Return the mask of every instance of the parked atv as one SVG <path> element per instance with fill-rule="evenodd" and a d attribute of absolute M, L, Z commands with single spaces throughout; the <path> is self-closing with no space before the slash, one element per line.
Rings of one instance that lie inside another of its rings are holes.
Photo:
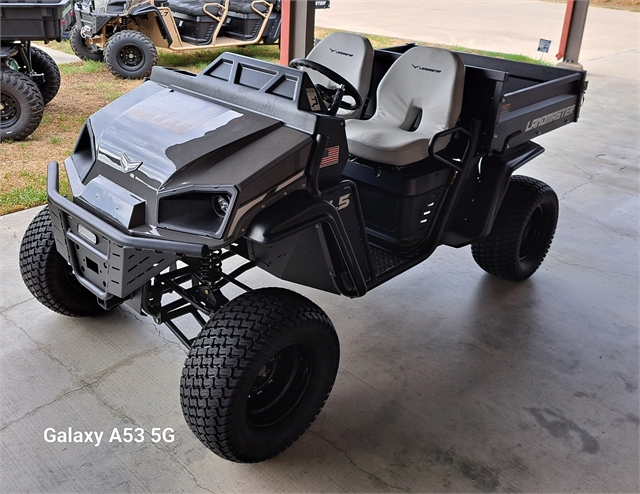
<path fill-rule="evenodd" d="M 45 106 L 54 98 L 60 88 L 60 72 L 54 60 L 42 50 L 32 46 L 31 41 L 61 40 L 61 23 L 62 13 L 69 0 L 54 0 L 37 2 L 20 2 L 0 0 L 2 24 L 0 35 L 1 101 L 0 103 L 1 121 L 0 140 L 22 140 L 32 134 L 40 124 Z"/>
<path fill-rule="evenodd" d="M 506 280 L 525 280 L 537 270 L 551 245 L 558 216 L 558 199 L 552 188 L 539 180 L 511 174 L 545 150 L 530 139 L 577 120 L 587 73 L 411 45 L 374 51 L 367 39 L 342 33 L 326 37 L 309 56 L 286 67 L 225 52 L 199 74 L 155 67 L 149 80 L 88 118 L 65 168 L 72 193 L 68 199 L 58 191 L 59 165 L 48 163 L 48 206 L 37 215 L 25 233 L 19 252 L 23 281 L 38 300 L 53 311 L 70 316 L 98 315 L 123 303 L 167 326 L 189 350 L 182 373 L 180 390 L 183 415 L 198 440 L 221 457 L 238 462 L 257 462 L 273 457 L 291 445 L 312 423 L 330 394 L 338 368 L 339 344 L 335 329 L 324 311 L 300 294 L 279 288 L 251 288 L 239 279 L 244 272 L 258 267 L 284 280 L 349 297 L 359 297 L 426 260 L 438 246 L 471 246 L 474 259 L 484 270 Z M 188 337 L 177 324 L 190 315 L 202 329 L 196 337 Z M 229 284 L 247 291 L 233 300 L 227 298 Z M 319 72 L 325 82 L 313 84 L 307 71 Z M 350 112 L 347 119 L 336 115 L 340 107 Z"/>
<path fill-rule="evenodd" d="M 71 46 L 78 57 L 87 60 L 104 60 L 112 73 L 121 78 L 136 79 L 148 76 L 157 62 L 157 47 L 178 51 L 198 50 L 223 47 L 246 46 L 260 43 L 271 44 L 279 42 L 281 21 L 280 16 L 280 0 L 222 0 L 218 3 L 194 0 L 83 0 L 77 4 L 76 13 L 77 22 L 71 34 Z M 329 1 L 318 1 L 316 7 L 328 8 Z"/>

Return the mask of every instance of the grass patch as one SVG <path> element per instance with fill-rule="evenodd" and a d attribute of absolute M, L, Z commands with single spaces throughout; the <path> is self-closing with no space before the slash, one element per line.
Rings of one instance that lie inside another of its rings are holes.
<path fill-rule="evenodd" d="M 19 210 L 37 206 L 44 204 L 47 200 L 46 187 L 46 178 L 41 175 L 37 175 L 27 172 L 21 172 L 17 178 L 22 182 L 22 185 L 6 192 L 0 193 L 0 215 Z M 66 174 L 62 173 L 60 177 L 60 190 L 63 195 L 68 194 L 69 189 Z"/>
<path fill-rule="evenodd" d="M 0 214 L 5 214 L 14 211 L 37 206 L 45 203 L 47 199 L 46 189 L 45 186 L 39 185 L 28 185 L 0 195 Z"/>
<path fill-rule="evenodd" d="M 279 62 L 280 53 L 277 46 L 268 46 L 260 45 L 253 46 L 226 48 L 180 52 L 176 52 L 166 49 L 158 49 L 158 65 L 186 70 L 193 72 L 200 72 L 222 53 L 227 52 L 235 53 L 275 63 Z"/>
<path fill-rule="evenodd" d="M 28 139 L 20 142 L 6 141 L 0 144 L 0 160 L 2 164 L 0 186 L 0 215 L 43 204 L 46 200 L 46 164 L 52 160 L 62 163 L 71 153 L 82 126 L 88 117 L 112 101 L 139 85 L 143 81 L 119 79 L 112 75 L 101 62 L 86 61 L 60 65 L 62 82 L 59 94 L 46 108 L 41 125 Z M 256 46 L 191 51 L 178 53 L 159 48 L 159 65 L 178 68 L 198 73 L 225 50 L 272 62 L 278 63 L 280 55 L 278 46 Z M 457 46 L 433 45 L 456 50 L 538 64 L 545 62 L 518 55 L 472 50 Z M 400 45 L 415 41 L 375 35 L 367 35 L 375 49 Z M 48 43 L 50 47 L 68 53 L 73 53 L 68 41 Z M 316 27 L 315 38 L 323 38 L 336 30 Z M 61 176 L 61 191 L 67 191 L 66 180 Z"/>
<path fill-rule="evenodd" d="M 555 66 L 555 64 L 541 59 L 537 59 L 521 54 L 511 54 L 505 53 L 471 49 L 459 46 L 452 46 L 451 50 L 467 53 L 475 54 L 492 57 L 505 59 L 514 61 L 549 66 Z"/>
<path fill-rule="evenodd" d="M 92 61 L 83 61 L 85 62 L 80 62 L 65 64 L 59 66 L 61 74 L 67 75 L 88 74 L 95 74 L 100 73 L 103 69 L 104 65 L 102 62 Z"/>

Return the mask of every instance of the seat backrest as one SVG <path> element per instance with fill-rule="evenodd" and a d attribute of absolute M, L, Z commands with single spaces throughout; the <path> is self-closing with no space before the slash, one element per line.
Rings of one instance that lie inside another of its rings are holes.
<path fill-rule="evenodd" d="M 383 119 L 387 125 L 415 132 L 416 136 L 431 138 L 435 133 L 454 127 L 461 111 L 464 85 L 464 65 L 459 56 L 447 50 L 423 46 L 417 46 L 409 50 L 396 60 L 382 79 L 377 90 L 377 109 L 371 120 Z"/>
<path fill-rule="evenodd" d="M 374 54 L 373 47 L 367 38 L 354 34 L 339 32 L 335 32 L 318 42 L 306 58 L 325 66 L 347 79 L 360 93 L 364 101 L 369 91 L 372 73 Z M 310 70 L 309 75 L 315 84 L 321 84 L 327 87 L 336 87 L 325 76 Z M 340 109 L 337 114 L 344 118 L 358 118 L 362 112 L 362 108 L 352 112 Z"/>

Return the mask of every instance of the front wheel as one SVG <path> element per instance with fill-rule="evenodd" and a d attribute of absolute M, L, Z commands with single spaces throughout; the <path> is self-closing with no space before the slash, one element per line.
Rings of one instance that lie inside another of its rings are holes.
<path fill-rule="evenodd" d="M 503 279 L 514 281 L 520 281 L 528 278 L 538 269 L 547 254 L 554 236 L 558 219 L 559 205 L 557 196 L 551 187 L 543 182 L 527 176 L 513 176 L 497 215 L 490 235 L 472 244 L 472 254 L 477 264 L 487 272 Z"/>
<path fill-rule="evenodd" d="M 104 57 L 108 69 L 116 76 L 125 79 L 140 79 L 149 76 L 154 65 L 156 65 L 158 56 L 156 48 L 150 38 L 141 32 L 130 30 L 124 30 L 116 33 L 110 38 L 105 47 Z"/>
<path fill-rule="evenodd" d="M 34 218 L 25 233 L 21 243 L 19 255 L 19 266 L 24 283 L 37 300 L 52 311 L 69 316 L 91 316 L 105 313 L 104 309 L 98 304 L 95 296 L 79 284 L 66 260 L 59 254 L 56 248 L 53 229 L 48 206 L 45 206 Z"/>
<path fill-rule="evenodd" d="M 189 427 L 201 442 L 219 456 L 235 462 L 258 462 L 274 457 L 291 445 L 309 427 L 321 410 L 333 386 L 339 364 L 339 342 L 331 321 L 319 307 L 301 295 L 280 288 L 267 288 L 245 293 L 222 307 L 210 320 L 193 342 L 184 366 L 181 381 L 182 410 Z"/>
<path fill-rule="evenodd" d="M 18 140 L 24 139 L 33 133 L 39 125 L 42 119 L 44 108 L 43 98 L 36 84 L 25 74 L 9 69 L 2 69 L 0 81 L 1 94 L 0 107 L 1 116 L 0 141 L 4 141 L 9 139 Z"/>

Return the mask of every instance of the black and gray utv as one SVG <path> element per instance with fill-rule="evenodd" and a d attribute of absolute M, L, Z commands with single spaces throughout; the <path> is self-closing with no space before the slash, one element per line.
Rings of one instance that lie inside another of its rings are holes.
<path fill-rule="evenodd" d="M 474 260 L 489 273 L 512 281 L 530 277 L 543 261 L 554 235 L 558 213 L 558 197 L 546 183 L 512 173 L 544 151 L 532 138 L 577 120 L 587 73 L 410 45 L 374 51 L 367 39 L 340 33 L 324 39 L 309 56 L 285 67 L 233 54 L 223 54 L 198 75 L 155 67 L 150 80 L 89 117 L 65 166 L 73 197 L 65 198 L 58 191 L 59 165 L 48 163 L 48 205 L 32 221 L 21 244 L 20 265 L 24 281 L 36 298 L 51 310 L 70 316 L 95 316 L 123 303 L 167 326 L 188 349 L 181 380 L 181 402 L 184 416 L 194 434 L 215 453 L 234 462 L 255 462 L 271 458 L 292 444 L 316 418 L 331 391 L 340 361 L 338 339 L 330 319 L 317 305 L 297 293 L 279 288 L 251 288 L 239 279 L 247 270 L 260 268 L 284 280 L 349 297 L 359 297 L 427 259 L 439 245 L 460 247 L 471 244 Z M 183 316 L 192 316 L 202 329 L 193 339 L 184 334 Z M 232 284 L 247 292 L 230 301 L 225 294 Z"/>
<path fill-rule="evenodd" d="M 25 139 L 35 131 L 41 122 L 45 106 L 56 96 L 60 86 L 60 72 L 54 60 L 44 51 L 31 45 L 32 41 L 42 41 L 61 40 L 61 26 L 63 11 L 71 0 L 49 0 L 18 2 L 14 0 L 0 0 L 0 17 L 1 21 L 0 38 L 1 94 L 0 110 L 1 114 L 0 141 Z"/>

